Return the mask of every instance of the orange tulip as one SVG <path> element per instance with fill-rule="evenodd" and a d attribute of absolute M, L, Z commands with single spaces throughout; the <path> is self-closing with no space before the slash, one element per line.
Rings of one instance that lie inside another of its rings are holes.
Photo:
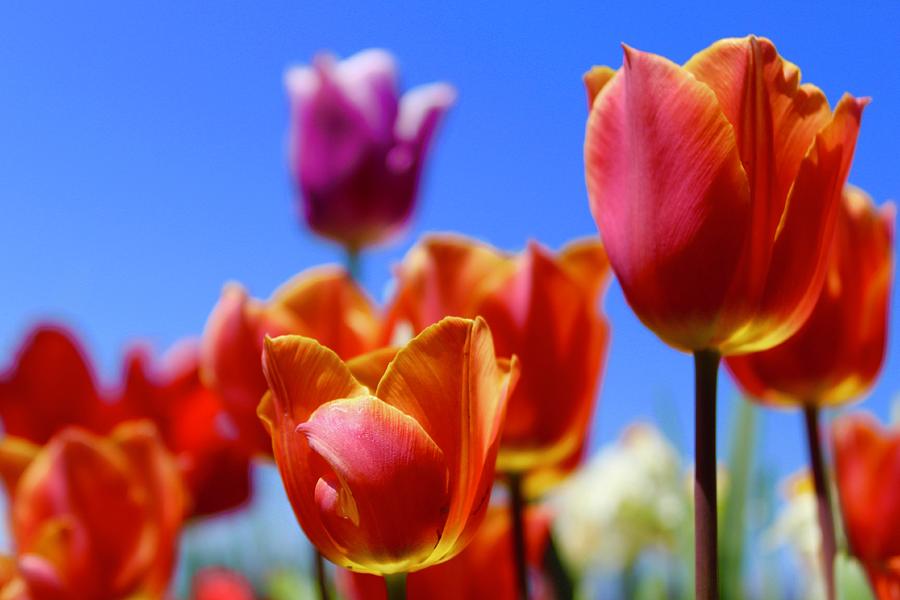
<path fill-rule="evenodd" d="M 379 332 L 379 320 L 374 306 L 366 295 L 341 268 L 321 267 L 300 274 L 277 290 L 270 300 L 264 302 L 250 297 L 239 284 L 229 284 L 209 317 L 203 337 L 202 364 L 204 380 L 221 395 L 242 436 L 255 451 L 266 453 L 272 451 L 269 439 L 256 417 L 256 409 L 267 387 L 261 366 L 264 335 L 276 336 L 290 333 L 313 337 L 345 359 L 376 349 Z"/>
<path fill-rule="evenodd" d="M 260 405 L 259 414 L 271 435 L 274 456 L 297 519 L 313 544 L 330 561 L 362 573 L 385 574 L 415 571 L 446 560 L 458 553 L 471 538 L 483 518 L 492 484 L 494 464 L 510 386 L 518 369 L 515 361 L 497 361 L 490 332 L 484 321 L 448 318 L 422 332 L 391 358 L 391 352 L 380 351 L 344 363 L 337 354 L 312 339 L 297 335 L 267 339 L 262 360 L 270 390 Z"/>
<path fill-rule="evenodd" d="M 409 600 L 515 600 L 519 597 L 516 581 L 515 567 L 510 549 L 511 523 L 506 507 L 491 506 L 484 521 L 471 542 L 459 555 L 444 563 L 411 574 L 407 580 L 407 596 Z M 527 558 L 533 581 L 531 599 L 536 600 L 552 598 L 542 571 L 543 558 L 550 532 L 550 515 L 537 507 L 526 512 L 525 521 L 528 552 Z M 340 569 L 338 573 L 337 586 L 347 600 L 386 600 L 385 583 L 381 578 Z"/>
<path fill-rule="evenodd" d="M 670 345 L 685 351 L 713 350 L 724 356 L 762 350 L 779 344 L 797 330 L 810 314 L 824 279 L 826 260 L 841 193 L 850 166 L 865 100 L 845 95 L 832 113 L 823 92 L 809 84 L 800 84 L 800 69 L 781 58 L 769 40 L 753 37 L 723 40 L 700 52 L 681 67 L 660 56 L 625 47 L 624 65 L 617 71 L 597 66 L 585 76 L 591 105 L 585 140 L 585 169 L 591 207 L 612 266 L 629 304 L 644 324 Z"/>
<path fill-rule="evenodd" d="M 839 418 L 833 426 L 833 434 L 836 481 L 845 528 L 851 550 L 865 567 L 879 600 L 900 600 L 900 431 L 885 431 L 871 416 L 858 414 Z"/>
<path fill-rule="evenodd" d="M 533 495 L 555 482 L 559 475 L 577 466 L 592 417 L 599 378 L 608 342 L 609 327 L 597 305 L 608 280 L 608 263 L 599 241 L 585 240 L 568 245 L 555 256 L 535 242 L 519 255 L 510 255 L 481 243 L 460 236 L 430 236 L 411 250 L 397 271 L 397 291 L 388 313 L 388 328 L 395 336 L 411 328 L 415 333 L 446 315 L 472 318 L 481 314 L 490 325 L 499 356 L 517 355 L 522 363 L 522 376 L 510 400 L 498 461 L 499 471 L 530 474 L 526 485 Z"/>
<path fill-rule="evenodd" d="M 155 365 L 143 350 L 135 350 L 127 357 L 123 384 L 119 390 L 99 390 L 84 354 L 71 332 L 57 326 L 38 326 L 28 337 L 19 352 L 16 362 L 0 380 L 0 418 L 7 434 L 42 445 L 66 427 L 77 426 L 103 436 L 126 420 L 148 419 L 153 421 L 166 445 L 175 456 L 191 495 L 191 516 L 207 515 L 235 507 L 246 501 L 250 494 L 250 454 L 236 437 L 219 397 L 200 382 L 197 347 L 185 343 L 167 359 Z"/>
<path fill-rule="evenodd" d="M 887 318 L 892 268 L 893 205 L 887 205 L 878 210 L 861 190 L 848 186 L 839 209 L 838 219 L 824 286 L 813 311 L 806 323 L 787 341 L 767 351 L 728 358 L 727 364 L 740 385 L 753 397 L 777 404 L 835 405 L 857 398 L 871 386 L 881 368 L 885 350 Z"/>
<path fill-rule="evenodd" d="M 11 528 L 17 555 L 17 568 L 31 600 L 114 600 L 135 597 L 162 598 L 173 568 L 178 533 L 182 521 L 184 498 L 176 465 L 149 422 L 132 422 L 119 426 L 105 439 L 79 428 L 69 428 L 56 435 L 42 448 L 12 437 L 0 442 L 0 467 L 11 498 Z"/>

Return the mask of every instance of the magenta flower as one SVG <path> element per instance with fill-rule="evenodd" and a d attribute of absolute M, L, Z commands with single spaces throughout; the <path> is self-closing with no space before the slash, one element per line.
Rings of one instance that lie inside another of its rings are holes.
<path fill-rule="evenodd" d="M 449 84 L 437 83 L 417 87 L 399 97 L 396 67 L 393 57 L 384 50 L 370 49 L 339 62 L 332 55 L 319 54 L 310 66 L 291 68 L 286 75 L 286 86 L 291 100 L 290 165 L 300 194 L 303 213 L 308 224 L 316 233 L 345 245 L 351 251 L 386 240 L 397 233 L 408 221 L 414 205 L 422 166 L 431 140 L 443 115 L 455 100 L 455 90 Z"/>

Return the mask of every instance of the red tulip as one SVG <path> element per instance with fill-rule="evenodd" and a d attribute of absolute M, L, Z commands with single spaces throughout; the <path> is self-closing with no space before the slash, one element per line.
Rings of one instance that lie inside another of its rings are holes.
<path fill-rule="evenodd" d="M 31 600 L 123 600 L 134 597 L 161 598 L 167 587 L 174 563 L 175 551 L 184 508 L 184 496 L 177 467 L 150 422 L 131 422 L 117 427 L 106 439 L 79 428 L 64 429 L 43 447 L 31 446 L 29 457 L 23 441 L 9 438 L 0 443 L 0 464 L 11 500 L 11 529 L 16 548 L 18 572 Z M 10 443 L 18 447 L 12 452 L 7 451 Z"/>
<path fill-rule="evenodd" d="M 866 569 L 879 600 L 900 600 L 900 431 L 883 429 L 871 416 L 858 414 L 839 418 L 833 426 L 833 435 L 836 481 L 845 528 L 850 548 Z"/>
<path fill-rule="evenodd" d="M 444 114 L 455 101 L 455 92 L 451 86 L 441 83 L 422 86 L 398 97 L 396 68 L 392 56 L 383 50 L 367 50 L 341 62 L 329 55 L 318 55 L 311 66 L 295 68 L 287 72 L 286 83 L 292 104 L 291 147 L 291 169 L 302 197 L 302 211 L 310 229 L 355 250 L 391 238 L 406 224 L 414 207 L 421 173 L 431 141 Z"/>
<path fill-rule="evenodd" d="M 215 568 L 207 568 L 197 573 L 194 577 L 192 584 L 193 591 L 192 596 L 193 600 L 255 600 L 256 596 L 250 583 L 240 574 L 225 569 Z"/>
<path fill-rule="evenodd" d="M 312 339 L 299 336 L 285 336 L 267 340 L 263 358 L 270 389 L 258 411 L 271 435 L 275 460 L 300 525 L 323 556 L 341 566 L 361 572 L 384 574 L 415 571 L 449 559 L 464 548 L 482 520 L 491 490 L 494 464 L 511 381 L 518 370 L 515 361 L 497 361 L 490 332 L 483 320 L 446 319 L 420 333 L 388 363 L 389 353 L 382 351 L 344 363 L 337 354 Z"/>
<path fill-rule="evenodd" d="M 409 600 L 516 600 L 518 596 L 515 567 L 510 549 L 511 528 L 508 509 L 493 505 L 472 541 L 459 555 L 444 563 L 410 574 L 407 580 L 407 596 Z M 531 599 L 536 600 L 552 598 L 542 573 L 543 558 L 550 531 L 549 514 L 535 507 L 526 513 L 525 523 L 526 529 L 527 558 L 533 581 Z M 339 569 L 337 586 L 347 600 L 386 600 L 385 583 L 381 578 Z"/>
<path fill-rule="evenodd" d="M 871 386 L 881 368 L 885 350 L 889 293 L 892 275 L 893 231 L 894 207 L 888 204 L 877 211 L 869 198 L 860 190 L 848 186 L 839 209 L 836 231 L 827 269 L 826 280 L 811 316 L 793 336 L 778 346 L 766 351 L 729 358 L 727 364 L 741 386 L 753 397 L 779 404 L 835 405 L 857 398 Z"/>
<path fill-rule="evenodd" d="M 376 309 L 368 297 L 341 268 L 321 267 L 303 272 L 276 290 L 271 299 L 264 302 L 250 297 L 239 284 L 229 284 L 209 317 L 203 337 L 201 356 L 204 380 L 220 394 L 241 435 L 256 452 L 271 453 L 271 441 L 256 416 L 256 409 L 267 388 L 261 365 L 264 335 L 297 334 L 315 338 L 345 360 L 377 348 L 380 322 Z"/>
<path fill-rule="evenodd" d="M 237 432 L 225 414 L 220 397 L 202 384 L 199 374 L 198 347 L 192 344 L 183 346 L 155 365 L 146 353 L 139 350 L 132 352 L 126 361 L 125 381 L 120 402 L 130 419 L 150 419 L 156 424 L 165 443 L 176 458 L 186 486 L 190 493 L 190 516 L 208 515 L 235 508 L 245 503 L 251 495 L 250 468 L 250 455 L 237 438 Z"/>
<path fill-rule="evenodd" d="M 568 246 L 555 255 L 534 242 L 521 254 L 509 255 L 487 245 L 458 236 L 430 236 L 412 249 L 397 270 L 397 291 L 388 313 L 389 328 L 395 336 L 410 328 L 414 333 L 447 315 L 471 318 L 481 315 L 489 322 L 499 356 L 517 355 L 522 363 L 522 375 L 510 400 L 498 462 L 499 471 L 529 474 L 526 484 L 531 494 L 537 494 L 579 463 L 590 423 L 609 334 L 608 323 L 599 310 L 599 301 L 608 279 L 608 263 L 599 241 L 579 241 Z"/>
<path fill-rule="evenodd" d="M 771 41 L 751 36 L 718 41 L 680 67 L 660 56 L 625 47 L 624 65 L 616 72 L 598 67 L 585 77 L 592 101 L 585 142 L 585 168 L 591 207 L 612 266 L 627 299 L 637 316 L 666 343 L 685 351 L 714 350 L 722 356 L 764 350 L 780 343 L 797 330 L 810 314 L 821 287 L 841 192 L 848 173 L 865 101 L 845 95 L 832 113 L 822 92 L 810 84 L 800 84 L 799 69 L 779 56 Z"/>
<path fill-rule="evenodd" d="M 66 427 L 77 426 L 103 436 L 123 421 L 138 419 L 152 419 L 170 451 L 175 455 L 191 495 L 191 516 L 205 515 L 239 506 L 249 497 L 250 455 L 235 436 L 219 397 L 200 383 L 196 347 L 186 345 L 166 363 L 151 366 L 145 353 L 135 350 L 126 361 L 125 383 L 117 390 L 99 390 L 83 352 L 72 334 L 63 328 L 44 325 L 35 329 L 20 349 L 16 362 L 0 380 L 0 416 L 7 434 L 42 445 Z"/>

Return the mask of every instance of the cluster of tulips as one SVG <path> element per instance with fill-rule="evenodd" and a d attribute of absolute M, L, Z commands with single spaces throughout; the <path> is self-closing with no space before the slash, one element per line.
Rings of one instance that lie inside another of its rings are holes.
<path fill-rule="evenodd" d="M 717 598 L 716 379 L 721 358 L 746 394 L 766 404 L 801 408 L 805 416 L 822 535 L 821 558 L 829 598 L 834 598 L 835 521 L 832 514 L 830 452 L 849 549 L 863 565 L 879 600 L 900 599 L 900 432 L 887 431 L 866 415 L 841 416 L 823 436 L 820 410 L 860 398 L 873 383 L 883 363 L 893 258 L 893 206 L 877 209 L 863 192 L 846 184 L 865 101 L 845 94 L 834 109 L 765 38 L 750 37 L 718 41 L 682 65 L 625 46 L 622 68 L 594 67 L 584 76 L 589 102 L 584 155 L 588 197 L 601 237 L 574 241 L 555 253 L 535 241 L 514 255 L 457 234 L 426 235 L 399 264 L 387 303 L 377 306 L 356 282 L 365 248 L 394 238 L 410 219 L 429 146 L 456 93 L 446 83 L 424 86 L 399 95 L 394 61 L 385 51 L 365 51 L 342 62 L 326 55 L 286 76 L 292 111 L 290 162 L 303 215 L 310 229 L 346 248 L 347 268 L 317 267 L 295 276 L 266 300 L 252 298 L 240 284 L 227 284 L 198 341 L 184 342 L 159 359 L 139 347 L 126 356 L 121 384 L 102 390 L 74 334 L 58 326 L 40 326 L 30 333 L 0 381 L 0 474 L 9 496 L 13 553 L 0 563 L 0 597 L 4 600 L 166 599 L 184 524 L 243 505 L 252 495 L 250 471 L 253 460 L 274 461 L 299 524 L 317 552 L 319 592 L 324 599 L 336 590 L 348 598 L 567 598 L 573 593 L 549 533 L 555 514 L 541 499 L 582 464 L 611 329 L 599 305 L 612 274 L 635 313 L 664 343 L 695 356 L 695 587 L 697 599 Z M 198 600 L 254 598 L 254 592 L 238 574 L 211 570 L 196 577 L 192 594 Z"/>

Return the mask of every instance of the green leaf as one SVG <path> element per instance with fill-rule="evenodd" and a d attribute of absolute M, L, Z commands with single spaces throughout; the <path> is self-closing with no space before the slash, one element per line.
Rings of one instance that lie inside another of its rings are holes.
<path fill-rule="evenodd" d="M 862 567 L 858 561 L 844 553 L 840 552 L 835 556 L 835 581 L 838 600 L 876 600 L 869 585 L 868 580 Z"/>

